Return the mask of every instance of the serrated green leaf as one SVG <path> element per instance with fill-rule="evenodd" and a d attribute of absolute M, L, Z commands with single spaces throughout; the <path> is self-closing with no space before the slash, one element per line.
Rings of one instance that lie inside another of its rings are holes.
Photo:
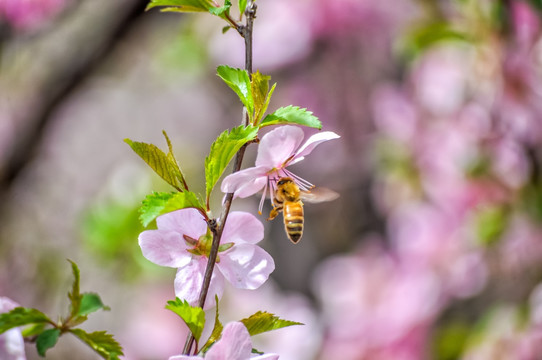
<path fill-rule="evenodd" d="M 105 359 L 112 360 L 119 360 L 119 356 L 124 355 L 122 348 L 118 342 L 114 339 L 112 335 L 107 333 L 104 331 L 97 331 L 92 333 L 88 333 L 81 329 L 70 329 L 69 331 L 72 333 L 89 346 L 96 352 Z"/>
<path fill-rule="evenodd" d="M 147 6 L 146 11 L 151 9 L 155 7 L 164 6 L 173 8 L 177 12 L 206 12 L 213 7 L 211 0 L 151 0 Z M 163 9 L 162 11 L 166 10 L 167 9 Z"/>
<path fill-rule="evenodd" d="M 60 330 L 55 328 L 53 329 L 49 329 L 44 331 L 37 337 L 36 341 L 36 345 L 37 351 L 40 356 L 44 357 L 47 350 L 55 346 L 57 342 L 60 335 Z"/>
<path fill-rule="evenodd" d="M 257 136 L 258 128 L 249 125 L 248 127 L 241 126 L 231 129 L 231 131 L 225 130 L 215 141 L 211 147 L 209 156 L 205 160 L 206 194 L 207 202 L 214 187 L 235 154 L 244 144 L 252 140 Z"/>
<path fill-rule="evenodd" d="M 232 4 L 230 0 L 226 0 L 224 4 L 224 6 L 218 7 L 213 7 L 209 9 L 209 12 L 214 15 L 221 17 L 224 17 L 224 14 L 228 13 L 230 8 Z"/>
<path fill-rule="evenodd" d="M 256 125 L 265 112 L 267 107 L 268 102 L 269 84 L 270 76 L 263 75 L 258 71 L 252 74 L 251 85 L 251 90 L 254 102 L 254 113 L 253 120 Z"/>
<path fill-rule="evenodd" d="M 252 123 L 252 117 L 254 110 L 254 103 L 253 98 L 251 92 L 251 85 L 250 78 L 247 71 L 242 69 L 234 68 L 224 65 L 222 65 L 217 68 L 217 75 L 237 94 L 239 98 L 246 108 Z"/>
<path fill-rule="evenodd" d="M 322 125 L 316 116 L 314 116 L 312 112 L 306 109 L 291 105 L 286 107 L 281 107 L 271 114 L 267 115 L 261 122 L 260 127 L 279 124 L 292 124 L 301 125 L 314 128 L 321 129 Z"/>
<path fill-rule="evenodd" d="M 166 155 L 170 163 L 172 164 L 172 168 L 174 172 L 175 177 L 181 182 L 182 188 L 184 190 L 188 190 L 188 188 L 182 172 L 178 163 L 174 155 L 174 154 L 171 142 L 165 130 L 163 130 L 163 134 L 167 143 L 168 147 L 168 151 L 167 155 Z"/>
<path fill-rule="evenodd" d="M 223 326 L 219 319 L 219 308 L 218 303 L 219 305 L 218 297 L 219 296 L 215 295 L 216 306 L 215 315 L 215 321 L 213 329 L 211 334 L 209 338 L 205 344 L 201 349 L 201 353 L 203 353 L 207 352 L 210 347 L 221 337 L 223 329 Z"/>
<path fill-rule="evenodd" d="M 72 291 L 68 293 L 68 297 L 70 301 L 70 313 L 72 317 L 76 316 L 79 311 L 82 297 L 80 293 L 80 272 L 76 263 L 68 259 L 72 267 L 72 271 L 74 278 L 72 285 Z"/>
<path fill-rule="evenodd" d="M 205 324 L 205 314 L 202 308 L 189 305 L 187 301 L 176 298 L 176 299 L 168 302 L 165 308 L 170 310 L 181 317 L 188 327 L 196 340 L 199 341 Z"/>
<path fill-rule="evenodd" d="M 81 305 L 79 311 L 76 315 L 84 316 L 101 309 L 110 310 L 110 308 L 102 303 L 101 299 L 99 295 L 95 293 L 83 293 L 82 296 Z"/>
<path fill-rule="evenodd" d="M 154 145 L 141 142 L 135 142 L 129 139 L 125 139 L 125 141 L 153 170 L 169 184 L 179 191 L 183 191 L 186 190 L 183 181 L 181 170 L 175 161 L 172 161 L 172 156 L 168 156 L 164 152 Z"/>
<path fill-rule="evenodd" d="M 158 216 L 163 213 L 162 212 L 166 206 L 168 201 L 173 197 L 175 193 L 154 192 L 151 194 L 146 196 L 146 198 L 142 201 L 142 205 L 139 210 L 140 214 L 140 220 L 144 227 L 145 227 Z"/>
<path fill-rule="evenodd" d="M 140 220 L 145 227 L 158 216 L 165 213 L 185 208 L 191 208 L 189 207 L 200 209 L 204 212 L 204 206 L 198 196 L 194 193 L 187 191 L 180 193 L 163 193 L 153 192 L 153 194 L 147 196 L 140 209 Z"/>
<path fill-rule="evenodd" d="M 222 29 L 222 34 L 224 34 L 232 28 L 232 27 L 228 25 L 229 26 L 224 26 Z"/>
<path fill-rule="evenodd" d="M 12 328 L 31 324 L 46 323 L 53 323 L 47 316 L 37 309 L 29 308 L 18 307 L 6 313 L 0 314 L 0 334 Z"/>
<path fill-rule="evenodd" d="M 240 320 L 247 328 L 251 336 L 277 329 L 294 325 L 305 325 L 298 322 L 286 320 L 281 319 L 273 314 L 266 312 L 262 312 L 260 311 L 247 318 Z"/>
<path fill-rule="evenodd" d="M 247 0 L 240 0 L 238 1 L 238 5 L 240 12 L 240 14 L 244 14 L 245 10 L 246 10 Z"/>

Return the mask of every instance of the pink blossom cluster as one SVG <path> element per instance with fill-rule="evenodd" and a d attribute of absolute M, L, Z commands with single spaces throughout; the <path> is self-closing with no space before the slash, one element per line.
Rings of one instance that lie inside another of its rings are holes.
<path fill-rule="evenodd" d="M 479 38 L 474 42 L 448 41 L 428 48 L 412 63 L 402 84 L 384 83 L 375 89 L 372 100 L 375 129 L 376 181 L 373 192 L 375 203 L 386 218 L 389 247 L 385 250 L 371 246 L 364 248 L 357 254 L 329 259 L 320 268 L 314 286 L 323 308 L 327 333 L 323 346 L 323 358 L 360 359 L 430 359 L 431 332 L 442 313 L 455 301 L 477 295 L 486 289 L 542 267 L 542 225 L 531 202 L 542 191 L 536 179 L 540 159 L 537 154 L 542 140 L 542 66 L 540 62 L 541 30 L 539 17 L 526 2 L 512 1 L 510 12 L 513 26 L 508 38 L 497 32 L 491 34 L 471 32 Z M 540 326 L 534 325 L 527 328 L 516 328 L 505 336 L 496 336 L 500 342 L 509 344 L 503 358 L 533 360 L 540 356 Z M 464 359 L 495 359 L 498 355 L 485 356 L 468 342 Z M 487 335 L 480 347 L 498 348 L 493 337 Z"/>
<path fill-rule="evenodd" d="M 64 8 L 66 4 L 67 0 L 0 0 L 0 20 L 4 20 L 17 30 L 29 30 L 37 28 Z"/>

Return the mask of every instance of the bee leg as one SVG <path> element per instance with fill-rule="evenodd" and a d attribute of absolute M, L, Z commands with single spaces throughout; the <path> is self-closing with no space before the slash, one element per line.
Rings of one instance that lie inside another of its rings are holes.
<path fill-rule="evenodd" d="M 280 205 L 278 206 L 273 208 L 270 213 L 268 218 L 267 221 L 272 220 L 276 217 L 277 217 L 280 211 L 282 211 L 283 207 L 284 206 Z"/>

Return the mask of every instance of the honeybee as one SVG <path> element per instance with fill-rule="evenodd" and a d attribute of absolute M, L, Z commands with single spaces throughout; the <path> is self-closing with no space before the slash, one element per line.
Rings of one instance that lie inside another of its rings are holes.
<path fill-rule="evenodd" d="M 276 183 L 276 188 L 274 196 L 273 207 L 267 220 L 274 220 L 282 210 L 283 215 L 285 230 L 288 237 L 294 244 L 298 243 L 303 235 L 304 217 L 302 200 L 314 203 L 333 200 L 337 198 L 338 194 L 331 190 L 324 188 L 319 188 L 314 192 L 306 190 L 301 190 L 291 177 L 282 177 Z"/>

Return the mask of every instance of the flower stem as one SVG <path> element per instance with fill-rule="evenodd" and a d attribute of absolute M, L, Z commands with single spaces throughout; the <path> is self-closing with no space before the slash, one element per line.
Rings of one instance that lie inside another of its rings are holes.
<path fill-rule="evenodd" d="M 198 305 L 203 308 L 206 300 L 210 283 L 217 257 L 221 238 L 230 210 L 231 205 L 233 198 L 233 193 L 228 193 L 223 204 L 221 215 L 217 223 L 214 219 L 208 220 L 208 226 L 213 234 L 212 246 L 210 251 L 203 282 L 199 298 Z M 252 73 L 252 44 L 253 24 L 256 17 L 256 4 L 249 0 L 245 12 L 246 20 L 246 24 L 238 29 L 239 34 L 245 39 L 245 69 L 251 77 Z M 245 151 L 248 144 L 244 144 L 236 154 L 234 162 L 232 174 L 240 170 Z M 183 354 L 189 355 L 195 339 L 191 333 L 185 343 Z M 249 114 L 244 110 L 243 125 L 249 125 Z"/>

